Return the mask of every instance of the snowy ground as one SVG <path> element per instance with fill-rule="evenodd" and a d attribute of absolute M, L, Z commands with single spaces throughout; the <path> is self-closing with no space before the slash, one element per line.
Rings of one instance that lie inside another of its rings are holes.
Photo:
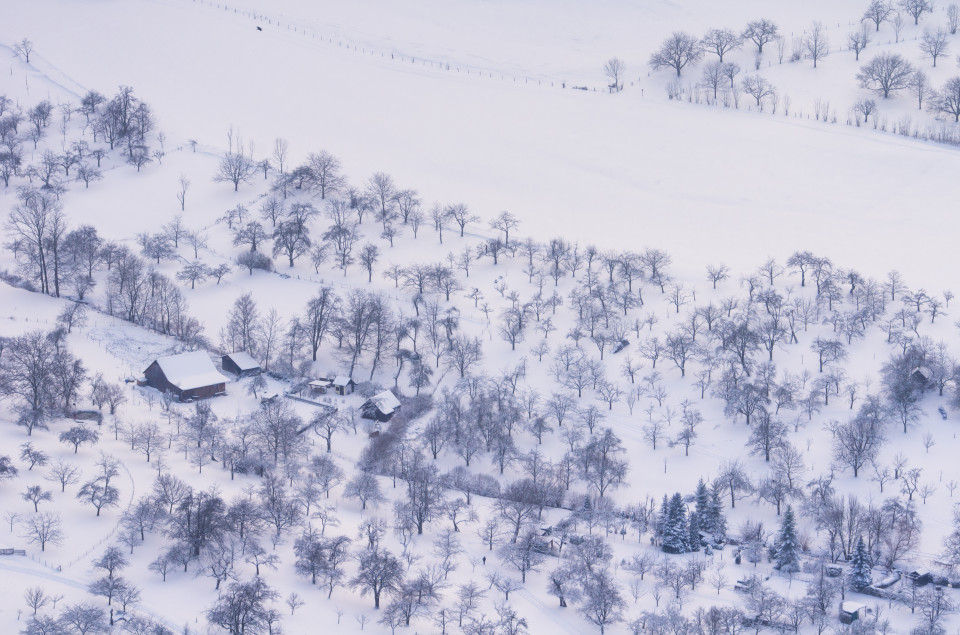
<path fill-rule="evenodd" d="M 217 218 L 240 202 L 254 207 L 265 182 L 232 188 L 210 182 L 231 127 L 259 158 L 269 155 L 275 137 L 289 139 L 292 164 L 323 148 L 341 158 L 350 181 L 360 184 L 374 171 L 390 172 L 400 186 L 418 188 L 426 206 L 463 201 L 486 220 L 506 208 L 522 220 L 520 234 L 544 240 L 560 235 L 606 249 L 662 248 L 673 256 L 675 278 L 697 293 L 697 305 L 741 292 L 735 280 L 766 261 L 806 248 L 877 280 L 896 267 L 910 284 L 937 293 L 957 284 L 950 260 L 960 223 L 945 201 L 960 164 L 956 149 L 844 124 L 850 105 L 867 94 L 855 87 L 853 53 L 837 50 L 815 70 L 805 61 L 781 66 L 770 53 L 763 73 L 793 99 L 790 114 L 738 110 L 667 100 L 668 72 L 649 73 L 645 62 L 663 36 L 678 28 L 699 34 L 710 26 L 737 26 L 764 13 L 792 35 L 821 18 L 838 49 L 863 3 L 820 1 L 772 6 L 756 1 L 638 5 L 625 2 L 355 2 L 320 8 L 304 0 L 216 3 L 182 0 L 31 1 L 17 3 L 11 19 L 0 21 L 0 51 L 11 55 L 0 89 L 27 107 L 43 98 L 75 102 L 90 88 L 110 95 L 118 84 L 131 85 L 157 115 L 168 155 L 139 174 L 113 157 L 105 159 L 105 179 L 87 189 L 74 183 L 64 200 L 71 224 L 92 223 L 106 236 L 134 246 L 137 231 L 157 231 L 180 210 L 174 195 L 180 173 L 192 178 L 185 222 L 211 234 L 206 263 L 229 262 L 238 250 Z M 744 455 L 745 426 L 730 423 L 716 400 L 705 406 L 701 438 L 685 458 L 681 447 L 650 451 L 639 428 L 642 407 L 631 417 L 621 402 L 607 420 L 629 448 L 632 470 L 629 485 L 613 495 L 622 504 L 693 488 L 699 477 L 711 477 L 723 458 Z M 15 591 L 0 600 L 0 621 L 12 632 L 23 608 L 20 589 L 39 583 L 78 602 L 93 575 L 89 563 L 111 539 L 123 505 L 96 519 L 68 493 L 53 500 L 71 524 L 64 545 L 25 559 L 0 559 L 0 569 Z M 191 309 L 214 341 L 232 301 L 246 291 L 287 317 L 300 310 L 322 279 L 340 291 L 366 286 L 366 273 L 315 272 L 303 261 L 284 278 L 236 271 L 222 282 L 185 290 Z M 944 483 L 960 478 L 952 420 L 941 422 L 931 395 L 920 425 L 884 448 L 883 463 L 899 450 L 915 456 L 939 491 L 923 509 L 924 534 L 914 562 L 929 564 L 950 529 L 951 507 Z M 136 374 L 175 343 L 100 315 L 69 338 L 76 354 L 113 381 Z M 174 572 L 166 585 L 145 569 L 164 541 L 155 535 L 132 556 L 146 614 L 205 633 L 202 611 L 217 598 L 211 580 Z M 286 566 L 268 575 L 283 597 L 295 591 L 310 602 L 283 623 L 288 633 L 310 632 L 343 612 L 338 632 L 357 632 L 361 613 L 373 618 L 364 630 L 381 633 L 370 599 L 339 588 L 331 601 L 292 572 L 291 539 L 277 547 Z M 51 327 L 62 303 L 2 286 L 0 290 L 0 336 Z M 541 572 L 510 600 L 530 621 L 531 632 L 584 632 L 587 622 L 556 609 Z M 383 269 L 388 263 L 435 262 L 494 233 L 483 224 L 463 241 L 448 230 L 441 247 L 428 226 L 417 240 L 402 234 L 393 250 L 381 243 Z M 127 503 L 150 486 L 154 470 L 111 433 L 106 422 L 99 448 L 80 448 L 80 463 L 88 470 L 102 449 L 122 460 L 121 499 Z M 849 415 L 840 398 L 792 436 L 814 474 L 829 471 L 829 440 L 822 424 Z M 494 373 L 520 360 L 463 297 L 457 298 L 467 331 L 485 337 L 486 372 Z M 877 329 L 851 348 L 847 376 L 877 386 L 877 368 L 891 353 Z M 500 302 L 492 280 L 504 274 L 510 289 L 532 294 L 518 259 L 509 265 L 478 264 L 470 279 L 493 302 Z M 167 458 L 196 486 L 220 485 L 229 499 L 255 480 L 230 481 L 213 465 L 200 474 L 174 449 Z M 625 58 L 631 70 L 623 94 L 606 95 L 600 66 L 613 54 Z M 459 583 L 480 577 L 482 547 L 471 529 L 462 536 L 468 551 L 455 575 Z M 43 479 L 25 471 L 17 482 L 0 485 L 0 508 L 28 512 L 19 488 Z M 221 418 L 234 417 L 256 406 L 239 385 L 213 404 Z M 162 420 L 157 407 L 131 388 L 130 401 L 120 413 L 125 421 Z M 674 370 L 659 365 L 673 406 L 700 394 Z M 531 367 L 529 383 L 546 394 L 552 390 L 545 363 L 535 364 L 532 336 L 521 349 Z M 877 41 L 924 64 L 915 46 L 920 29 L 908 26 L 902 43 L 888 44 L 890 26 L 883 27 Z M 335 438 L 337 457 L 348 468 L 367 440 L 362 433 Z M 729 518 L 732 531 L 748 516 L 777 526 L 771 508 L 745 502 Z M 660 316 L 662 333 L 675 324 L 672 304 L 647 286 L 648 310 Z M 334 493 L 343 532 L 351 536 L 362 515 L 357 504 Z M 721 262 L 731 266 L 735 277 L 714 294 L 704 279 L 704 266 Z M 875 483 L 838 473 L 839 489 L 879 500 Z M 805 343 L 783 354 L 783 365 L 795 371 L 815 364 Z M 815 99 L 830 99 L 839 121 L 830 125 L 807 118 Z M 958 350 L 950 316 L 923 331 Z M 880 106 L 892 121 L 915 110 L 906 94 Z M 29 66 L 13 56 L 10 44 L 26 36 L 37 46 Z M 22 431 L 6 424 L 0 434 L 11 455 L 24 439 Z M 408 296 L 375 274 L 375 284 L 411 312 Z M 902 606 L 886 612 L 900 633 L 913 621 Z M 71 456 L 48 432 L 36 440 L 54 456 Z M 936 85 L 954 74 L 950 56 L 931 75 Z M 690 595 L 692 604 L 713 603 L 715 593 L 707 585 Z M 0 545 L 21 546 L 23 541 L 0 526 Z M 649 595 L 627 609 L 631 617 L 653 606 Z M 797 596 L 800 585 L 774 579 L 780 592 Z M 563 442 L 555 434 L 545 440 L 546 451 L 558 453 Z M 938 442 L 923 455 L 922 433 L 932 431 Z M 636 552 L 628 535 L 614 561 Z M 12 189 L 0 193 L 0 210 L 15 202 Z M 767 470 L 760 459 L 746 460 L 755 475 Z M 753 58 L 745 49 L 734 56 L 746 69 Z M 620 358 L 608 357 L 609 375 L 616 377 Z M 801 294 L 795 276 L 778 284 Z M 562 343 L 567 324 L 550 338 L 554 348 Z M 320 366 L 338 367 L 329 347 Z M 731 603 L 739 597 L 727 588 L 718 601 Z M 694 68 L 682 80 L 688 88 L 700 75 Z M 727 562 L 730 583 L 743 572 Z M 180 263 L 169 262 L 159 269 L 173 275 Z M 452 454 L 442 458 L 444 469 L 459 463 Z M 944 22 L 941 6 L 927 23 Z M 1 268 L 14 266 L 5 251 Z M 423 621 L 414 630 L 432 633 Z M 369 241 L 378 234 L 365 224 Z"/>

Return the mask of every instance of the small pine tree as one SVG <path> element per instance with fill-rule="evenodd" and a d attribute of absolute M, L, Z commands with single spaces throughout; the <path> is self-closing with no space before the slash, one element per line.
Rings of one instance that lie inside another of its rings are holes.
<path fill-rule="evenodd" d="M 785 572 L 795 572 L 799 570 L 799 560 L 800 546 L 796 529 L 796 522 L 792 507 L 788 505 L 782 519 L 781 527 L 775 543 L 776 555 L 775 568 Z"/>
<path fill-rule="evenodd" d="M 871 567 L 867 551 L 861 534 L 858 540 L 853 556 L 851 564 L 850 581 L 851 586 L 856 590 L 861 590 L 868 586 L 872 583 L 872 578 Z"/>

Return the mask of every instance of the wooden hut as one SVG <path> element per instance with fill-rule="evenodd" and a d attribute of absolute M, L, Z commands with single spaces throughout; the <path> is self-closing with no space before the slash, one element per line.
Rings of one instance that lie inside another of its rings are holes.
<path fill-rule="evenodd" d="M 208 354 L 200 350 L 171 356 L 161 357 L 152 362 L 144 372 L 147 385 L 161 392 L 172 391 L 180 401 L 209 397 L 225 393 L 225 384 L 230 380 L 217 371 Z"/>
<path fill-rule="evenodd" d="M 261 366 L 246 352 L 240 351 L 221 356 L 221 366 L 224 372 L 228 372 L 233 374 L 238 378 L 248 377 L 260 374 L 262 371 Z"/>

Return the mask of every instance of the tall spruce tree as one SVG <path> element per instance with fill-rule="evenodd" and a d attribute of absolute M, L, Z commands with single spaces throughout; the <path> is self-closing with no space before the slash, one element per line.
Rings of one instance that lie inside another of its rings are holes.
<path fill-rule="evenodd" d="M 726 538 L 726 520 L 723 509 L 720 489 L 715 485 L 710 491 L 706 514 L 700 518 L 701 526 L 702 530 L 712 536 L 715 542 L 725 542 Z"/>
<path fill-rule="evenodd" d="M 709 532 L 710 498 L 710 492 L 702 478 L 698 482 L 695 494 L 695 512 L 699 520 L 701 530 Z"/>
<path fill-rule="evenodd" d="M 775 543 L 776 551 L 776 559 L 775 568 L 785 572 L 795 572 L 799 570 L 799 555 L 801 550 L 797 534 L 795 517 L 792 507 L 788 505 L 782 519 L 780 530 Z"/>
<path fill-rule="evenodd" d="M 685 506 L 681 495 L 678 491 L 669 500 L 667 507 L 667 515 L 662 547 L 663 551 L 670 553 L 684 553 L 688 550 L 687 545 L 688 532 Z"/>
<path fill-rule="evenodd" d="M 695 510 L 689 514 L 687 525 L 687 551 L 696 552 L 700 551 L 701 545 L 701 532 L 699 519 L 699 515 Z"/>
<path fill-rule="evenodd" d="M 656 540 L 659 545 L 662 545 L 666 534 L 669 523 L 669 519 L 668 515 L 669 511 L 668 495 L 664 494 L 657 517 L 655 533 Z"/>
<path fill-rule="evenodd" d="M 862 535 L 858 539 L 851 563 L 850 580 L 851 586 L 856 590 L 861 590 L 868 586 L 872 583 L 872 578 L 871 567 L 866 547 Z"/>

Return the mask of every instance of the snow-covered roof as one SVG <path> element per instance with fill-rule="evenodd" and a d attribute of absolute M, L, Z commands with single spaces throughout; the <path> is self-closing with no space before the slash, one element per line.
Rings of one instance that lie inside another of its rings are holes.
<path fill-rule="evenodd" d="M 326 379 L 322 380 L 314 380 L 309 382 L 308 385 L 312 387 L 327 387 L 331 385 L 331 381 Z"/>
<path fill-rule="evenodd" d="M 157 358 L 156 362 L 169 382 L 182 390 L 188 390 L 223 383 L 228 383 L 229 379 L 217 371 L 208 354 L 202 351 L 195 351 L 182 354 Z"/>
<path fill-rule="evenodd" d="M 400 407 L 400 402 L 394 394 L 390 390 L 386 390 L 371 397 L 370 401 L 377 405 L 378 410 L 384 414 L 390 414 Z"/>
<path fill-rule="evenodd" d="M 854 613 L 866 607 L 866 605 L 858 602 L 852 601 L 844 601 L 841 605 L 841 611 L 848 613 Z"/>
<path fill-rule="evenodd" d="M 336 377 L 333 381 L 333 386 L 345 386 L 353 380 L 348 376 L 341 375 Z"/>
<path fill-rule="evenodd" d="M 261 365 L 253 359 L 249 354 L 243 351 L 239 351 L 225 355 L 223 356 L 232 360 L 241 371 L 252 370 L 257 370 Z"/>

